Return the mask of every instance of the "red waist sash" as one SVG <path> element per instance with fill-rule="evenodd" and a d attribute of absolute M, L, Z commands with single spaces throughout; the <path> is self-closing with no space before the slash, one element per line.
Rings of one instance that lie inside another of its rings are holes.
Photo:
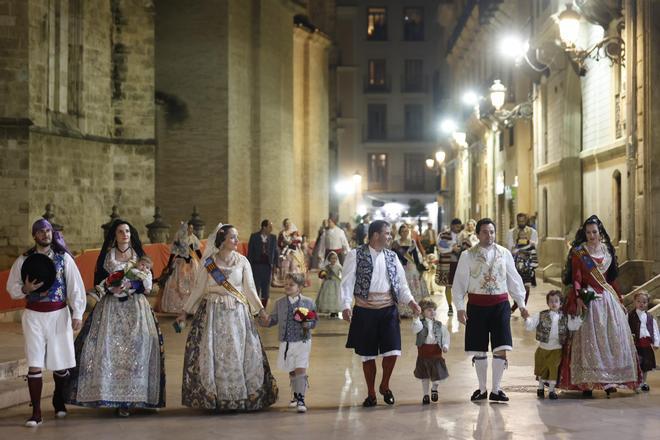
<path fill-rule="evenodd" d="M 653 342 L 652 338 L 648 337 L 642 337 L 644 338 L 639 338 L 637 345 L 637 347 L 642 348 L 647 348 L 652 346 L 652 342 Z"/>
<path fill-rule="evenodd" d="M 39 312 L 51 312 L 56 311 L 62 309 L 66 307 L 66 302 L 27 302 L 26 309 Z"/>
<path fill-rule="evenodd" d="M 468 293 L 468 303 L 479 306 L 493 306 L 499 304 L 503 302 L 508 302 L 508 295 L 507 293 L 487 295 L 485 294 L 480 294 Z"/>

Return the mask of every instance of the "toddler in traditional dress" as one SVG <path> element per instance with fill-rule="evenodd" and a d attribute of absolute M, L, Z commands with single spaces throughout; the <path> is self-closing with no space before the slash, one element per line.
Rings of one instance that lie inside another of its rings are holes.
<path fill-rule="evenodd" d="M 285 296 L 276 301 L 274 312 L 261 324 L 268 327 L 278 325 L 279 342 L 278 368 L 289 373 L 290 383 L 294 398 L 290 401 L 290 408 L 296 408 L 298 412 L 303 413 L 307 411 L 304 399 L 308 380 L 307 371 L 309 364 L 309 357 L 311 350 L 311 329 L 315 328 L 317 320 L 314 301 L 310 298 L 303 296 L 301 292 L 305 282 L 305 275 L 298 273 L 291 273 L 286 276 Z"/>
<path fill-rule="evenodd" d="M 528 331 L 536 331 L 536 339 L 539 343 L 534 359 L 534 373 L 538 381 L 537 396 L 545 399 L 545 384 L 549 387 L 548 397 L 553 400 L 559 398 L 555 390 L 558 377 L 559 367 L 562 356 L 562 346 L 566 341 L 569 335 L 569 331 L 574 331 L 578 329 L 582 322 L 581 318 L 569 316 L 561 312 L 562 296 L 560 290 L 552 290 L 546 294 L 546 301 L 548 308 L 526 319 L 525 326 Z"/>
<path fill-rule="evenodd" d="M 654 350 L 660 346 L 660 335 L 657 322 L 654 317 L 647 312 L 650 297 L 648 292 L 643 289 L 634 294 L 634 299 L 635 309 L 628 314 L 628 320 L 634 340 L 637 351 L 640 368 L 642 372 L 642 381 L 640 389 L 646 392 L 650 391 L 650 387 L 647 383 L 647 376 L 648 372 L 656 368 L 656 363 Z"/>
<path fill-rule="evenodd" d="M 340 298 L 340 291 L 342 268 L 337 253 L 333 251 L 330 251 L 319 273 L 319 278 L 323 279 L 316 301 L 319 313 L 329 313 L 331 318 L 337 317 L 341 311 Z"/>
<path fill-rule="evenodd" d="M 411 328 L 416 336 L 416 345 L 418 349 L 418 355 L 414 372 L 414 376 L 422 381 L 423 398 L 421 404 L 426 405 L 438 401 L 438 386 L 440 381 L 448 378 L 448 372 L 443 355 L 449 350 L 450 338 L 448 330 L 436 317 L 437 304 L 429 299 L 423 299 L 419 303 L 423 317 L 414 317 Z M 429 387 L 431 387 L 431 394 L 429 397 Z"/>

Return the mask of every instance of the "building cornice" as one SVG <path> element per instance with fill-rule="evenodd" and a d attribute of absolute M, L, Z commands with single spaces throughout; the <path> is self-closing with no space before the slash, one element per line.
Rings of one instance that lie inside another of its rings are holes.
<path fill-rule="evenodd" d="M 619 158 L 626 158 L 626 143 L 625 139 L 621 139 L 613 143 L 597 148 L 590 149 L 582 151 L 579 156 L 583 163 L 586 164 L 597 163 Z"/>

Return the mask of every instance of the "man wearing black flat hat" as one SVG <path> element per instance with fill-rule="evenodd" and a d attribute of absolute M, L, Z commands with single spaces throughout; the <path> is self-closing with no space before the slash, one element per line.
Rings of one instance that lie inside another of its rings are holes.
<path fill-rule="evenodd" d="M 32 230 L 35 246 L 19 257 L 12 266 L 7 283 L 7 289 L 13 299 L 26 299 L 27 303 L 22 319 L 26 356 L 29 368 L 27 379 L 33 411 L 32 417 L 26 421 L 25 426 L 32 427 L 40 425 L 42 421 L 40 404 L 42 387 L 42 369 L 52 369 L 55 382 L 53 401 L 56 417 L 61 418 L 67 415 L 63 395 L 69 375 L 69 369 L 75 366 L 73 332 L 80 330 L 86 303 L 84 284 L 76 265 L 59 232 L 53 230 L 52 226 L 46 219 L 39 219 L 33 225 Z"/>

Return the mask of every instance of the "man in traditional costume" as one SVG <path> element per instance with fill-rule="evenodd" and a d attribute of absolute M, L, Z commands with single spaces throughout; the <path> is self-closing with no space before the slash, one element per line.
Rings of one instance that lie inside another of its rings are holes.
<path fill-rule="evenodd" d="M 54 230 L 51 224 L 45 219 L 39 219 L 32 225 L 32 234 L 36 245 L 19 257 L 12 266 L 7 283 L 7 290 L 13 299 L 26 299 L 27 303 L 22 319 L 22 326 L 25 342 L 25 349 L 28 366 L 27 380 L 33 412 L 31 417 L 26 421 L 25 426 L 34 427 L 43 423 L 40 405 L 43 381 L 42 376 L 42 368 L 52 370 L 55 383 L 55 388 L 52 401 L 56 417 L 61 418 L 67 415 L 63 394 L 69 377 L 69 369 L 76 365 L 75 361 L 73 332 L 80 330 L 86 303 L 85 289 L 80 273 L 60 233 Z M 72 309 L 71 314 L 67 305 Z"/>
<path fill-rule="evenodd" d="M 341 264 L 343 265 L 346 254 L 351 250 L 344 230 L 337 226 L 338 220 L 337 215 L 331 214 L 328 220 L 328 227 L 321 236 L 318 252 L 319 261 L 324 261 L 327 257 L 329 253 L 334 251 L 338 256 Z"/>
<path fill-rule="evenodd" d="M 487 373 L 487 354 L 489 343 L 493 353 L 491 394 L 487 397 L 492 401 L 505 403 L 509 399 L 500 387 L 503 372 L 507 365 L 506 352 L 512 350 L 512 340 L 510 324 L 511 311 L 508 300 L 509 294 L 520 307 L 522 317 L 526 319 L 529 315 L 525 305 L 525 291 L 523 282 L 515 267 L 512 255 L 506 248 L 495 244 L 495 225 L 492 220 L 485 218 L 477 222 L 476 230 L 479 238 L 479 244 L 462 253 L 458 263 L 453 285 L 454 298 L 458 312 L 458 321 L 466 325 L 465 340 L 465 351 L 473 354 L 472 360 L 477 372 L 479 387 L 471 396 L 472 402 L 487 399 L 486 377 Z M 466 294 L 468 298 L 467 308 L 465 304 Z"/>
<path fill-rule="evenodd" d="M 437 244 L 438 252 L 438 263 L 435 281 L 439 286 L 445 286 L 445 295 L 448 306 L 448 316 L 453 315 L 452 296 L 452 286 L 455 273 L 462 247 L 458 237 L 462 229 L 462 221 L 456 218 L 451 221 L 449 230 L 443 231 L 440 235 L 440 239 Z"/>
<path fill-rule="evenodd" d="M 517 226 L 509 231 L 508 235 L 507 246 L 513 255 L 516 268 L 524 283 L 525 287 L 525 303 L 527 303 L 530 294 L 531 286 L 536 286 L 535 270 L 538 265 L 537 249 L 538 239 L 538 234 L 536 230 L 528 226 L 528 215 L 520 212 L 517 216 Z M 517 305 L 515 303 L 510 311 L 515 312 Z"/>
<path fill-rule="evenodd" d="M 391 239 L 390 225 L 386 221 L 378 220 L 370 224 L 368 232 L 368 244 L 362 245 L 348 253 L 343 267 L 341 288 L 342 314 L 344 320 L 350 322 L 349 332 L 346 347 L 351 348 L 361 357 L 368 395 L 363 403 L 363 407 L 374 407 L 377 403 L 375 390 L 376 360 L 378 356 L 382 357 L 383 374 L 379 389 L 387 404 L 393 405 L 395 401 L 389 382 L 397 357 L 401 355 L 401 338 L 397 303 L 408 304 L 417 316 L 421 311 L 411 293 L 407 283 L 404 269 L 395 253 L 386 248 Z M 356 304 L 351 308 L 354 298 Z"/>

